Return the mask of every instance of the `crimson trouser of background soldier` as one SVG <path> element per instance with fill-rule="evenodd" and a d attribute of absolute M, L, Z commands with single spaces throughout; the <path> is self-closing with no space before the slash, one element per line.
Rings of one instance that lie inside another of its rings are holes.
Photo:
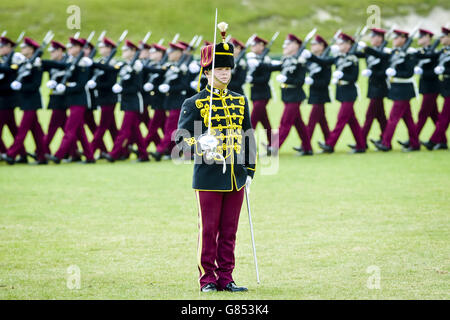
<path fill-rule="evenodd" d="M 258 122 L 261 122 L 266 131 L 268 143 L 268 145 L 271 145 L 272 141 L 272 135 L 271 131 L 272 131 L 271 127 L 266 108 L 267 105 L 269 100 L 254 100 L 253 103 L 253 109 L 251 115 L 251 124 L 253 129 L 255 129 Z"/>
<path fill-rule="evenodd" d="M 304 151 L 311 151 L 310 137 L 307 129 L 301 117 L 301 114 L 299 109 L 301 102 L 285 102 L 284 104 L 285 106 L 281 120 L 278 135 L 279 136 L 278 143 L 275 140 L 274 144 L 279 144 L 273 147 L 281 147 L 288 135 L 292 126 L 294 125 L 302 141 L 302 147 Z"/>
<path fill-rule="evenodd" d="M 36 154 L 38 160 L 45 160 L 45 154 L 48 150 L 44 142 L 44 134 L 38 119 L 36 110 L 25 110 L 20 124 L 12 146 L 8 149 L 7 154 L 10 157 L 14 159 L 24 148 L 24 142 L 28 131 L 31 131 L 36 145 Z"/>
<path fill-rule="evenodd" d="M 439 116 L 439 110 L 438 112 L 437 101 L 438 93 L 428 93 L 422 95 L 422 101 L 421 108 L 418 114 L 418 120 L 416 125 L 416 129 L 417 135 L 419 135 L 425 124 L 429 116 L 435 124 L 438 120 Z"/>
<path fill-rule="evenodd" d="M 83 148 L 84 154 L 88 160 L 93 160 L 93 155 L 85 132 L 84 125 L 85 106 L 74 105 L 76 106 L 70 106 L 70 111 L 69 116 L 66 121 L 64 129 L 64 135 L 60 146 L 58 150 L 55 154 L 56 158 L 62 159 L 67 153 L 72 151 L 77 139 L 81 142 Z"/>
<path fill-rule="evenodd" d="M 147 126 L 151 119 L 150 118 L 148 109 L 148 105 L 145 105 L 142 113 L 140 113 L 139 117 L 141 122 L 145 124 Z"/>
<path fill-rule="evenodd" d="M 58 109 L 53 109 L 47 133 L 44 138 L 44 142 L 47 147 L 48 148 L 55 135 L 58 128 L 60 128 L 64 130 L 65 124 L 67 119 L 66 110 Z"/>
<path fill-rule="evenodd" d="M 325 141 L 328 137 L 330 132 L 329 129 L 326 117 L 325 116 L 324 104 L 313 104 L 312 107 L 307 127 L 309 137 L 311 138 L 313 134 L 316 125 L 318 122 L 320 126 L 323 133 Z"/>
<path fill-rule="evenodd" d="M 355 140 L 357 149 L 365 149 L 366 145 L 365 141 L 362 135 L 362 131 L 354 112 L 353 106 L 355 101 L 350 101 L 346 102 L 342 102 L 338 115 L 336 126 L 332 132 L 331 131 L 327 140 L 326 138 L 326 145 L 334 147 L 346 124 L 349 125 Z"/>
<path fill-rule="evenodd" d="M 91 143 L 91 149 L 93 154 L 99 147 L 102 152 L 104 147 L 106 151 L 106 148 L 103 141 L 103 137 L 108 129 L 109 130 L 113 141 L 115 141 L 118 132 L 116 124 L 115 119 L 114 111 L 115 105 L 102 105 L 101 108 L 101 115 L 99 124 L 96 129 L 94 135 L 93 139 Z"/>
<path fill-rule="evenodd" d="M 156 109 L 154 113 L 153 118 L 149 121 L 147 125 L 148 129 L 148 133 L 145 139 L 146 146 L 147 146 L 152 142 L 154 142 L 156 146 L 160 143 L 161 139 L 158 133 L 158 128 L 164 129 L 164 127 L 166 120 L 166 111 L 162 109 Z"/>
<path fill-rule="evenodd" d="M 449 126 L 450 120 L 450 96 L 448 97 L 444 97 L 444 103 L 443 108 L 436 123 L 436 128 L 431 138 L 430 137 L 430 141 L 436 144 L 439 143 L 445 143 L 447 142 L 446 135 L 446 131 Z"/>
<path fill-rule="evenodd" d="M 383 133 L 382 142 L 383 145 L 390 148 L 391 146 L 391 141 L 397 125 L 400 119 L 403 118 L 408 130 L 409 135 L 410 147 L 415 148 L 420 148 L 420 146 L 416 129 L 411 113 L 410 105 L 409 100 L 395 100 L 390 113 L 390 116 L 385 129 Z"/>
<path fill-rule="evenodd" d="M 84 116 L 84 121 L 90 130 L 93 136 L 95 133 L 96 132 L 98 127 L 95 121 L 93 110 L 86 108 Z M 100 140 L 98 143 L 98 149 L 99 147 L 102 152 L 107 152 L 106 147 L 104 144 L 103 140 Z M 94 153 L 94 150 L 91 151 Z"/>
<path fill-rule="evenodd" d="M 173 132 L 177 129 L 179 116 L 180 116 L 181 109 L 174 109 L 169 111 L 169 114 L 165 122 L 164 131 L 164 136 L 160 143 L 157 146 L 157 152 L 161 154 L 169 152 L 169 154 L 175 145 L 174 141 L 172 141 L 172 136 Z"/>
<path fill-rule="evenodd" d="M 139 112 L 135 111 L 125 111 L 123 121 L 119 132 L 114 142 L 114 146 L 110 154 L 112 158 L 117 159 L 123 154 L 125 146 L 126 148 L 130 142 L 136 142 L 138 149 L 140 159 L 148 159 L 148 155 L 146 149 L 145 143 L 140 131 L 139 127 L 140 121 L 140 116 Z"/>
<path fill-rule="evenodd" d="M 198 263 L 200 288 L 209 283 L 215 283 L 222 289 L 231 281 L 233 281 L 232 274 L 235 264 L 234 250 L 240 212 L 244 195 L 244 187 L 239 191 L 234 190 L 230 192 L 196 191 L 198 205 L 199 225 L 198 252 Z"/>
<path fill-rule="evenodd" d="M 0 110 L 0 153 L 6 153 L 7 149 L 3 142 L 1 138 L 1 134 L 4 126 L 8 126 L 9 129 L 14 139 L 15 139 L 18 130 L 16 122 L 15 123 L 14 109 L 2 109 L 4 110 Z M 22 156 L 26 156 L 26 152 L 24 147 L 22 147 L 18 153 Z"/>
<path fill-rule="evenodd" d="M 386 116 L 385 114 L 383 98 L 371 98 L 366 114 L 365 120 L 364 124 L 362 128 L 362 133 L 364 141 L 366 141 L 374 119 L 377 119 L 380 126 L 381 134 L 384 132 L 387 122 Z"/>

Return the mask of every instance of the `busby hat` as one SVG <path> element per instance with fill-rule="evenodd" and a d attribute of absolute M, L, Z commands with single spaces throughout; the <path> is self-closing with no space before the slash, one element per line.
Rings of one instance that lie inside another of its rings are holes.
<path fill-rule="evenodd" d="M 215 45 L 214 51 L 212 44 L 204 47 L 201 50 L 201 67 L 206 70 L 210 69 L 212 68 L 213 54 L 213 50 L 215 53 L 215 62 L 214 67 L 227 67 L 234 68 L 234 46 L 230 43 L 225 42 L 226 35 L 226 31 L 229 26 L 224 22 L 217 24 L 222 36 L 222 42 Z"/>
<path fill-rule="evenodd" d="M 0 46 L 2 46 L 10 44 L 11 46 L 15 46 L 16 44 L 16 43 L 7 37 L 3 36 L 1 37 L 0 38 Z"/>

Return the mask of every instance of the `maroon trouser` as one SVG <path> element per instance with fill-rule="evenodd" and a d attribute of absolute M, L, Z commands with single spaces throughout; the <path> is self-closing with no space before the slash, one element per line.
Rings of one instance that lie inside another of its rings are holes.
<path fill-rule="evenodd" d="M 117 136 L 114 142 L 114 146 L 110 154 L 112 158 L 117 159 L 122 155 L 124 150 L 128 145 L 130 141 L 136 142 L 140 156 L 140 159 L 148 159 L 148 155 L 146 149 L 145 143 L 139 128 L 140 120 L 140 116 L 139 112 L 133 111 L 125 111 L 123 121 L 121 127 Z"/>
<path fill-rule="evenodd" d="M 0 153 L 6 153 L 7 149 L 3 142 L 1 138 L 2 134 L 3 127 L 6 125 L 9 129 L 13 138 L 15 138 L 17 134 L 18 129 L 17 126 L 15 119 L 14 109 L 2 109 L 4 110 L 0 110 Z M 24 147 L 18 152 L 22 156 L 26 156 L 26 152 Z"/>
<path fill-rule="evenodd" d="M 444 97 L 444 103 L 443 108 L 436 123 L 436 128 L 433 134 L 430 139 L 430 141 L 437 144 L 438 143 L 447 143 L 446 134 L 446 130 L 448 129 L 450 121 L 450 96 L 448 97 Z"/>
<path fill-rule="evenodd" d="M 199 227 L 198 246 L 198 256 L 199 282 L 201 287 L 209 283 L 213 283 L 223 288 L 231 281 L 233 281 L 232 275 L 235 265 L 235 257 L 234 253 L 236 236 L 239 218 L 244 195 L 244 187 L 239 191 L 234 190 L 230 192 L 200 191 L 196 191 L 196 195 L 198 204 Z"/>
<path fill-rule="evenodd" d="M 148 105 L 145 105 L 142 113 L 140 113 L 139 117 L 141 122 L 145 124 L 147 126 L 151 119 L 150 118 L 148 109 Z"/>
<path fill-rule="evenodd" d="M 267 105 L 269 100 L 254 100 L 253 103 L 253 109 L 251 115 L 251 124 L 253 129 L 255 129 L 258 122 L 261 122 L 266 131 L 268 143 L 268 145 L 271 145 L 272 141 L 272 135 L 271 131 L 272 131 L 271 125 L 269 120 L 266 108 Z"/>
<path fill-rule="evenodd" d="M 95 135 L 95 131 L 96 132 L 98 127 L 95 121 L 93 110 L 89 109 L 86 108 L 84 119 L 85 124 L 87 125 L 93 135 Z M 99 147 L 102 152 L 107 152 L 106 145 L 105 147 L 104 143 L 102 138 L 99 142 L 98 140 L 98 149 Z M 94 150 L 91 151 L 94 152 Z"/>
<path fill-rule="evenodd" d="M 94 135 L 93 139 L 91 143 L 91 149 L 94 154 L 97 149 L 99 149 L 102 151 L 106 150 L 106 148 L 103 141 L 103 137 L 108 129 L 109 130 L 113 141 L 115 141 L 117 134 L 117 128 L 115 120 L 114 110 L 116 105 L 102 105 L 101 108 L 101 115 L 99 124 L 96 129 Z"/>
<path fill-rule="evenodd" d="M 310 137 L 307 129 L 301 117 L 300 108 L 301 102 L 285 102 L 284 104 L 285 106 L 281 120 L 279 129 L 278 134 L 279 137 L 278 142 L 274 142 L 274 144 L 279 144 L 273 147 L 281 147 L 288 135 L 292 126 L 295 126 L 298 134 L 302 141 L 302 146 L 303 150 L 308 151 L 312 150 L 310 142 Z"/>
<path fill-rule="evenodd" d="M 67 119 L 66 110 L 58 109 L 53 109 L 48 129 L 47 133 L 44 138 L 45 145 L 49 148 L 50 144 L 54 137 L 58 128 L 60 128 L 64 130 L 65 124 Z"/>
<path fill-rule="evenodd" d="M 160 143 L 161 139 L 158 133 L 158 129 L 161 128 L 163 131 L 166 119 L 166 114 L 165 110 L 157 109 L 156 109 L 154 113 L 153 118 L 149 121 L 147 125 L 148 127 L 148 133 L 145 139 L 145 142 L 147 146 L 152 142 L 154 142 L 156 146 Z"/>
<path fill-rule="evenodd" d="M 332 132 L 331 131 L 327 140 L 326 138 L 326 144 L 330 146 L 334 147 L 346 124 L 349 125 L 355 140 L 357 149 L 365 149 L 366 145 L 365 141 L 362 135 L 362 131 L 355 114 L 353 109 L 354 101 L 350 101 L 348 102 L 342 102 L 338 115 L 336 126 Z"/>
<path fill-rule="evenodd" d="M 318 122 L 320 126 L 323 133 L 325 141 L 328 137 L 330 132 L 329 129 L 326 117 L 325 116 L 324 104 L 313 104 L 312 107 L 307 127 L 309 136 L 311 138 L 313 134 L 316 125 Z"/>
<path fill-rule="evenodd" d="M 24 142 L 28 131 L 31 131 L 36 145 L 36 154 L 38 160 L 45 160 L 45 154 L 48 150 L 44 142 L 44 134 L 38 119 L 36 110 L 25 110 L 20 124 L 12 146 L 8 149 L 7 154 L 9 157 L 14 158 L 24 149 Z"/>
<path fill-rule="evenodd" d="M 389 119 L 387 123 L 386 127 L 383 133 L 382 141 L 383 145 L 387 147 L 391 147 L 391 141 L 395 131 L 397 125 L 402 117 L 408 129 L 410 145 L 413 148 L 419 148 L 420 146 L 416 129 L 412 116 L 411 111 L 409 100 L 395 100 L 390 113 Z"/>
<path fill-rule="evenodd" d="M 375 118 L 377 120 L 380 126 L 381 134 L 384 132 L 387 122 L 386 116 L 385 114 L 383 98 L 371 98 L 366 114 L 365 120 L 364 124 L 362 128 L 362 134 L 365 142 L 367 140 L 368 134 L 370 130 Z"/>
<path fill-rule="evenodd" d="M 160 143 L 157 146 L 157 152 L 162 153 L 160 154 L 169 152 L 169 154 L 175 145 L 174 141 L 172 141 L 172 134 L 176 131 L 178 124 L 178 120 L 180 115 L 181 109 L 174 109 L 169 111 L 169 114 L 165 122 L 164 131 L 164 136 Z"/>
<path fill-rule="evenodd" d="M 55 155 L 57 158 L 61 159 L 69 152 L 71 152 L 78 139 L 81 143 L 83 148 L 84 154 L 88 160 L 93 160 L 93 154 L 88 140 L 86 134 L 84 127 L 84 118 L 86 106 L 80 106 L 76 105 L 74 106 L 70 106 L 69 110 L 70 110 L 64 129 L 64 135 L 59 148 Z"/>
<path fill-rule="evenodd" d="M 419 135 L 423 128 L 429 116 L 436 125 L 439 117 L 439 113 L 437 105 L 437 101 L 438 93 L 429 93 L 422 95 L 422 102 L 420 110 L 418 114 L 418 120 L 416 126 L 417 135 Z"/>

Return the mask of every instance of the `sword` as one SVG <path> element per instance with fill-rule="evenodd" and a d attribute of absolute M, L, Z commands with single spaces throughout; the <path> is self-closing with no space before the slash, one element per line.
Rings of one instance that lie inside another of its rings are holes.
<path fill-rule="evenodd" d="M 259 272 L 257 260 L 256 251 L 255 241 L 254 236 L 252 220 L 251 214 L 251 210 L 249 197 L 249 193 L 247 187 L 248 186 L 244 186 L 245 192 L 247 207 L 249 222 L 249 224 L 251 236 L 252 245 L 255 268 L 256 272 L 257 284 L 260 284 Z"/>

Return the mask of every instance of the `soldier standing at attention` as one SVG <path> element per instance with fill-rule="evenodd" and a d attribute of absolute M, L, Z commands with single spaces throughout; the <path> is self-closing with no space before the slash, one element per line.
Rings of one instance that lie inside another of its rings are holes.
<path fill-rule="evenodd" d="M 389 151 L 392 149 L 391 144 L 392 138 L 398 123 L 400 119 L 403 119 L 408 129 L 410 141 L 408 148 L 403 148 L 406 152 L 420 150 L 420 145 L 411 112 L 410 99 L 415 97 L 414 80 L 414 67 L 416 64 L 416 59 L 409 49 L 404 47 L 409 37 L 409 33 L 401 30 L 394 30 L 393 49 L 391 54 L 378 51 L 368 46 L 363 50 L 368 54 L 378 57 L 389 57 L 389 68 L 386 69 L 386 74 L 389 78 L 389 85 L 388 98 L 394 101 L 386 127 L 383 133 L 382 142 L 371 140 L 377 149 L 383 151 Z"/>
<path fill-rule="evenodd" d="M 367 96 L 370 100 L 370 102 L 366 113 L 365 120 L 362 130 L 363 137 L 367 148 L 367 138 L 374 119 L 377 119 L 380 127 L 381 136 L 386 126 L 387 122 L 384 107 L 384 97 L 388 95 L 388 90 L 385 72 L 388 66 L 389 62 L 386 57 L 379 57 L 363 52 L 357 52 L 356 55 L 361 58 L 365 58 L 366 60 L 367 69 L 362 71 L 362 75 L 368 78 L 368 91 Z M 385 35 L 386 31 L 384 29 L 372 28 L 370 38 L 371 44 L 374 49 L 382 52 L 389 53 L 391 49 L 385 48 Z M 356 147 L 353 145 L 348 145 L 352 148 Z"/>
<path fill-rule="evenodd" d="M 21 54 L 13 51 L 16 46 L 15 42 L 6 37 L 2 36 L 0 39 L 0 114 L 0 159 L 2 160 L 7 151 L 7 149 L 1 138 L 1 133 L 4 126 L 8 126 L 8 127 L 13 138 L 15 138 L 17 134 L 17 126 L 15 118 L 14 110 L 17 105 L 17 96 L 10 86 L 12 81 L 14 81 L 17 75 L 18 65 L 22 64 L 26 58 Z M 15 163 L 27 163 L 27 155 L 24 147 L 19 152 L 20 157 Z"/>
<path fill-rule="evenodd" d="M 311 61 L 319 63 L 327 63 L 331 65 L 333 63 L 337 66 L 333 74 L 333 81 L 336 85 L 336 100 L 341 101 L 341 106 L 338 115 L 336 126 L 324 143 L 319 142 L 319 146 L 327 153 L 334 153 L 334 147 L 346 124 L 349 125 L 356 142 L 356 148 L 352 150 L 352 153 L 364 153 L 366 149 L 365 143 L 362 136 L 362 132 L 354 111 L 354 103 L 357 97 L 357 89 L 355 84 L 358 78 L 359 70 L 358 58 L 353 54 L 349 53 L 355 41 L 352 37 L 344 33 L 340 33 L 337 43 L 339 47 L 339 53 L 337 57 L 333 58 L 318 57 L 314 55 L 310 56 Z"/>
<path fill-rule="evenodd" d="M 20 46 L 22 54 L 27 58 L 19 68 L 18 79 L 22 71 L 24 75 L 20 82 L 16 80 L 11 83 L 11 88 L 17 92 L 18 103 L 23 112 L 23 116 L 13 143 L 4 156 L 5 161 L 9 164 L 14 164 L 16 156 L 19 155 L 24 148 L 24 142 L 28 131 L 31 131 L 36 145 L 37 164 L 47 164 L 47 160 L 45 159 L 45 155 L 48 151 L 44 141 L 44 134 L 38 119 L 37 110 L 42 108 L 41 96 L 40 91 L 40 87 L 42 80 L 42 64 L 39 56 L 33 61 L 29 60 L 33 57 L 35 51 L 41 46 L 34 40 L 25 36 L 24 41 Z"/>
<path fill-rule="evenodd" d="M 306 67 L 306 59 L 302 56 L 297 55 L 302 42 L 299 38 L 292 34 L 288 34 L 283 46 L 283 57 L 280 65 L 273 66 L 271 70 L 280 70 L 281 72 L 275 79 L 280 82 L 281 92 L 281 97 L 284 104 L 284 110 L 282 115 L 278 132 L 279 138 L 273 141 L 269 148 L 271 154 L 276 154 L 286 139 L 292 126 L 294 125 L 302 142 L 302 150 L 301 155 L 311 155 L 313 154 L 308 131 L 302 119 L 300 111 L 300 106 L 302 102 L 306 97 L 302 87 L 305 79 Z"/>
<path fill-rule="evenodd" d="M 247 291 L 248 288 L 236 286 L 232 276 L 235 265 L 234 249 L 240 212 L 244 196 L 244 186 L 249 187 L 255 170 L 256 148 L 253 132 L 251 125 L 247 100 L 244 96 L 228 90 L 227 86 L 231 77 L 231 71 L 234 66 L 233 45 L 225 42 L 226 23 L 221 22 L 218 26 L 221 31 L 223 43 L 203 47 L 201 51 L 201 67 L 208 79 L 207 87 L 184 102 L 178 124 L 177 141 L 181 141 L 194 149 L 195 159 L 193 182 L 193 187 L 196 191 L 199 218 L 198 263 L 200 290 L 204 292 L 214 292 L 220 290 L 232 292 Z M 218 145 L 209 145 L 208 141 L 213 141 Z M 212 73 L 212 63 L 214 63 L 214 79 Z M 210 108 L 211 94 L 212 92 L 212 108 Z M 215 52 L 213 61 L 213 52 L 214 48 Z"/>

